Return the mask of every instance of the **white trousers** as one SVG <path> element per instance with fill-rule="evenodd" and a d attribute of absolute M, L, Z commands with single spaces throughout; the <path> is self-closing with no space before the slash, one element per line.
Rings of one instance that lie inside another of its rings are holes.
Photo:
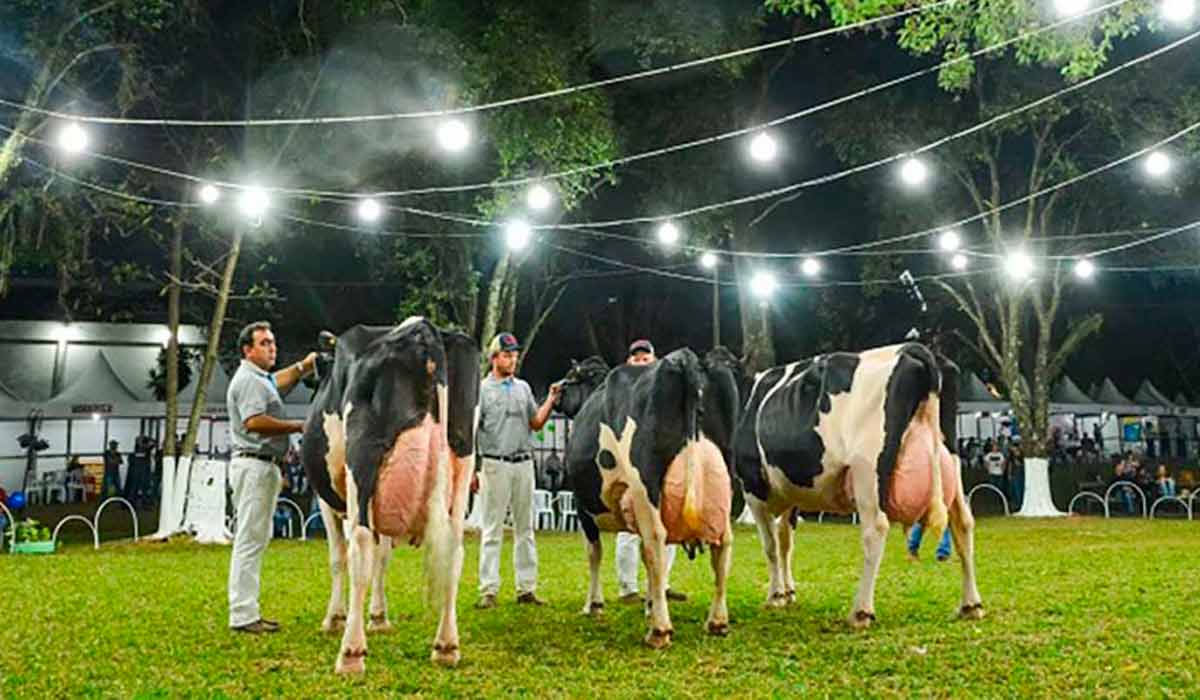
<path fill-rule="evenodd" d="M 481 458 L 482 472 L 480 495 L 482 511 L 482 527 L 479 569 L 479 588 L 481 595 L 497 595 L 500 588 L 500 563 L 503 538 L 503 526 L 506 513 L 511 507 L 514 529 L 514 557 L 516 594 L 531 593 L 536 590 L 538 562 L 534 533 L 533 499 L 535 480 L 533 461 L 511 462 Z"/>
<path fill-rule="evenodd" d="M 632 533 L 622 531 L 617 533 L 615 560 L 619 589 L 619 595 L 637 594 L 639 590 L 639 574 L 641 567 L 640 537 Z M 666 549 L 667 573 L 667 584 L 669 588 L 670 573 L 676 554 L 676 545 L 667 545 Z"/>
<path fill-rule="evenodd" d="M 232 550 L 228 583 L 229 627 L 237 627 L 254 622 L 261 618 L 259 605 L 260 577 L 263 557 L 272 533 L 272 517 L 280 490 L 282 476 L 278 467 L 268 462 L 247 458 L 236 458 L 231 461 L 230 472 L 236 516 L 236 529 Z"/>

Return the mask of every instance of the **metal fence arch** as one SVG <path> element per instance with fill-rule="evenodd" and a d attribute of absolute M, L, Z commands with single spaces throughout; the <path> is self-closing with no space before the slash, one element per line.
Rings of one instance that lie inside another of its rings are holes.
<path fill-rule="evenodd" d="M 1147 499 L 1143 490 L 1136 483 L 1126 480 L 1121 480 L 1112 483 L 1106 490 L 1104 495 L 1106 506 L 1106 518 L 1109 514 L 1109 510 L 1107 504 L 1113 490 L 1120 486 L 1127 486 L 1131 487 L 1139 493 L 1143 519 L 1148 517 Z"/>
<path fill-rule="evenodd" d="M 304 531 L 305 515 L 303 510 L 294 500 L 284 497 L 279 497 L 275 505 L 284 504 L 288 505 L 296 511 L 299 520 L 301 532 L 301 540 L 304 540 Z"/>
<path fill-rule="evenodd" d="M 1186 513 L 1188 520 L 1192 520 L 1192 509 L 1190 503 L 1181 498 L 1174 496 L 1162 496 L 1154 501 L 1149 510 L 1149 518 L 1153 520 L 1157 507 L 1164 502 L 1176 502 L 1182 505 Z"/>
<path fill-rule="evenodd" d="M 1009 503 L 1007 497 L 1002 490 L 989 483 L 980 483 L 973 487 L 967 494 L 967 505 L 971 506 L 974 495 L 980 490 L 991 491 L 995 492 L 1000 498 L 1003 506 L 1006 517 L 1011 514 Z"/>
<path fill-rule="evenodd" d="M 84 523 L 89 529 L 93 536 L 94 549 L 99 550 L 99 539 L 98 532 L 93 524 L 91 520 L 81 515 L 73 514 L 66 517 L 59 521 L 54 530 L 52 536 L 52 540 L 55 550 L 57 550 L 57 538 L 60 531 L 65 524 L 72 521 L 79 521 Z"/>
<path fill-rule="evenodd" d="M 1090 498 L 1095 500 L 1100 503 L 1105 518 L 1109 518 L 1108 505 L 1106 500 L 1097 493 L 1090 491 L 1081 491 L 1073 496 L 1068 506 L 1067 513 L 1071 513 L 1077 500 Z"/>
<path fill-rule="evenodd" d="M 107 506 L 114 502 L 122 504 L 130 511 L 133 523 L 133 541 L 136 542 L 139 538 L 139 523 L 136 511 L 132 504 L 127 500 L 121 497 L 114 496 L 107 499 L 98 506 L 93 518 L 93 528 L 97 534 L 98 541 L 99 524 L 99 520 L 102 513 Z"/>

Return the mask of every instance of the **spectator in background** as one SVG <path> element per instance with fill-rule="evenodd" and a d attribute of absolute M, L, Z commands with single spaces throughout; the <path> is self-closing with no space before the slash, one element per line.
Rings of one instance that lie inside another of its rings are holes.
<path fill-rule="evenodd" d="M 1005 469 L 1005 458 L 1003 454 L 996 443 L 992 442 L 987 453 L 983 458 L 984 464 L 987 470 L 989 482 L 1003 493 L 1007 491 L 1004 477 Z"/>
<path fill-rule="evenodd" d="M 119 442 L 115 440 L 110 440 L 108 449 L 104 454 L 104 472 L 100 495 L 101 500 L 121 493 L 120 474 L 120 468 L 123 462 L 123 458 L 119 450 Z M 108 490 L 111 484 L 113 491 Z"/>
<path fill-rule="evenodd" d="M 77 455 L 69 455 L 68 462 L 63 483 L 67 501 L 70 501 L 71 490 L 70 486 L 73 481 L 82 485 L 84 473 L 84 468 Z M 82 494 L 80 500 L 84 500 Z M 0 528 L 1 533 L 4 528 Z"/>
<path fill-rule="evenodd" d="M 1127 453 L 1121 456 L 1114 469 L 1114 483 L 1120 481 L 1132 481 L 1136 474 L 1136 467 L 1131 453 Z M 1129 514 L 1133 514 L 1133 492 L 1131 487 L 1127 486 L 1122 486 L 1118 489 L 1125 511 Z"/>
<path fill-rule="evenodd" d="M 1025 474 L 1025 469 L 1023 453 L 1018 445 L 1013 444 L 1009 447 L 1006 461 L 1008 470 L 1011 502 L 1015 508 L 1020 508 L 1023 502 Z"/>
<path fill-rule="evenodd" d="M 1176 497 L 1176 484 L 1174 479 L 1169 474 L 1165 465 L 1160 464 L 1157 469 L 1156 480 L 1155 484 L 1158 491 L 1159 497 Z"/>

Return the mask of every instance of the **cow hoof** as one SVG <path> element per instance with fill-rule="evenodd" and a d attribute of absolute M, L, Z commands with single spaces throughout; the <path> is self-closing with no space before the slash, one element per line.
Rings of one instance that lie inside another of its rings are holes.
<path fill-rule="evenodd" d="M 959 616 L 963 619 L 970 620 L 977 620 L 982 619 L 985 615 L 983 604 L 979 603 L 964 605 L 960 608 Z"/>
<path fill-rule="evenodd" d="M 875 615 L 869 612 L 860 610 L 852 614 L 848 621 L 851 628 L 857 630 L 864 630 L 870 627 L 875 620 Z"/>
<path fill-rule="evenodd" d="M 729 631 L 729 626 L 728 622 L 722 621 L 709 621 L 707 624 L 707 629 L 709 634 L 715 636 L 724 637 L 728 635 Z"/>
<path fill-rule="evenodd" d="M 385 613 L 380 615 L 371 615 L 368 624 L 367 631 L 377 633 L 387 633 L 393 631 L 393 627 Z"/>
<path fill-rule="evenodd" d="M 350 650 L 344 651 L 339 655 L 335 670 L 338 674 L 362 674 L 365 670 L 365 658 L 367 654 L 366 648 L 359 650 Z"/>
<path fill-rule="evenodd" d="M 443 667 L 450 668 L 457 666 L 460 660 L 460 653 L 457 645 L 445 645 L 435 644 L 431 656 L 431 660 L 436 664 Z"/>
<path fill-rule="evenodd" d="M 321 630 L 326 633 L 336 633 L 344 630 L 346 621 L 346 616 L 342 614 L 338 614 L 326 618 L 321 625 Z"/>
<path fill-rule="evenodd" d="M 772 593 L 769 597 L 765 604 L 766 608 L 780 609 L 785 607 L 790 603 L 786 593 Z"/>
<path fill-rule="evenodd" d="M 603 616 L 605 605 L 603 602 L 592 602 L 585 606 L 583 610 L 583 615 L 595 618 Z"/>
<path fill-rule="evenodd" d="M 790 605 L 791 604 L 796 602 L 797 596 L 795 589 L 789 589 L 785 594 L 786 603 Z"/>
<path fill-rule="evenodd" d="M 665 649 L 671 645 L 671 638 L 673 634 L 673 630 L 667 629 L 666 630 L 652 629 L 647 634 L 644 641 L 646 645 L 653 649 Z"/>

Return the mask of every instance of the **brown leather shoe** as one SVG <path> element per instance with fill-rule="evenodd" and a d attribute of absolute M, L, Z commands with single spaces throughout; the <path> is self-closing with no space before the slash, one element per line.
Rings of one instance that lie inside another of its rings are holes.
<path fill-rule="evenodd" d="M 278 623 L 260 619 L 250 623 L 232 628 L 233 631 L 251 634 L 266 634 L 278 632 L 279 628 Z"/>
<path fill-rule="evenodd" d="M 529 604 L 537 606 L 542 606 L 546 604 L 545 600 L 538 598 L 534 592 L 529 592 L 518 595 L 516 600 L 517 604 Z"/>
<path fill-rule="evenodd" d="M 623 594 L 619 597 L 618 602 L 625 604 L 639 604 L 643 603 L 643 599 L 639 592 L 631 592 Z"/>
<path fill-rule="evenodd" d="M 493 594 L 485 594 L 478 600 L 474 607 L 477 609 L 488 609 L 495 608 L 497 605 L 496 596 Z"/>

